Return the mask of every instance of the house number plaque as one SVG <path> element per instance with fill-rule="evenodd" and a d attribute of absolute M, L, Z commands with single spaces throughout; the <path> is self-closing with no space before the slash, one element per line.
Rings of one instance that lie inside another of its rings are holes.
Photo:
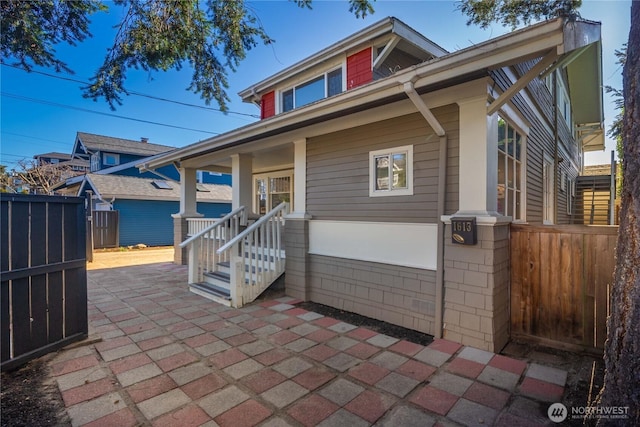
<path fill-rule="evenodd" d="M 459 217 L 451 219 L 452 231 L 452 243 L 466 245 L 475 245 L 477 242 L 476 221 L 476 217 Z"/>

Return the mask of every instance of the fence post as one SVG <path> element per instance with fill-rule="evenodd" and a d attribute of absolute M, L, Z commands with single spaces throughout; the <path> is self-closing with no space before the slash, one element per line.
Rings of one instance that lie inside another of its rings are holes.
<path fill-rule="evenodd" d="M 93 262 L 94 239 L 93 234 L 93 208 L 92 204 L 93 198 L 93 193 L 90 189 L 85 192 L 85 202 L 87 211 L 87 215 L 86 220 L 87 220 L 86 227 L 87 238 L 86 239 L 86 257 L 88 262 Z"/>

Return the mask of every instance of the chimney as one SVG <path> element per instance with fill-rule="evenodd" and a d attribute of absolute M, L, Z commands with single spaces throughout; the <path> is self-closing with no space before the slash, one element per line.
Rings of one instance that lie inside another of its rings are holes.
<path fill-rule="evenodd" d="M 148 143 L 149 138 L 145 137 L 141 137 L 140 140 L 143 143 Z"/>

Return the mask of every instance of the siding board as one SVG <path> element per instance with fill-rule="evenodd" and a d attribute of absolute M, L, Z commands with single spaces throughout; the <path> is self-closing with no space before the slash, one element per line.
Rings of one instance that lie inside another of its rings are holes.
<path fill-rule="evenodd" d="M 438 171 L 439 139 L 420 114 L 416 113 L 309 139 L 307 149 L 307 209 L 315 219 L 349 219 L 403 222 L 436 222 Z M 414 196 L 369 197 L 369 152 L 413 144 L 414 168 Z M 458 205 L 458 109 L 455 104 L 434 109 L 436 116 L 447 132 L 449 148 L 448 155 L 447 213 L 456 212 Z"/>

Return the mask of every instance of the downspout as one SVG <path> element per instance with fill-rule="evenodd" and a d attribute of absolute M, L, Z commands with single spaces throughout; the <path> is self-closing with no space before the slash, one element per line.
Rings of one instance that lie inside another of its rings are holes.
<path fill-rule="evenodd" d="M 437 256 L 435 294 L 435 314 L 434 337 L 438 339 L 442 337 L 443 323 L 443 302 L 444 280 L 444 224 L 440 219 L 445 213 L 446 191 L 446 175 L 448 144 L 446 133 L 444 129 L 416 91 L 412 82 L 408 82 L 404 84 L 404 91 L 435 132 L 440 137 L 439 152 L 437 219 Z"/>

